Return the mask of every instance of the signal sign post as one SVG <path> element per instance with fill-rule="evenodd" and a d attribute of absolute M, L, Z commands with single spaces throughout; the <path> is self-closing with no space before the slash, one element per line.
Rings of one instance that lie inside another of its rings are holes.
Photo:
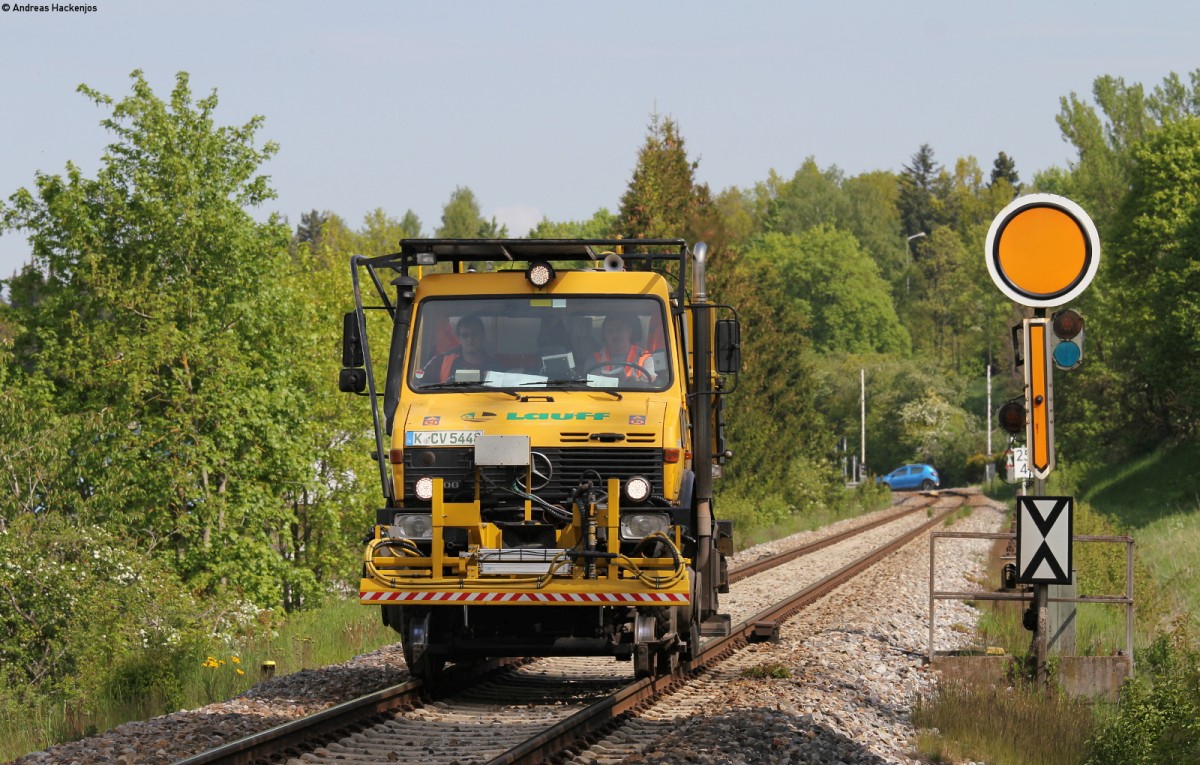
<path fill-rule="evenodd" d="M 1019 497 L 1018 531 L 1021 535 L 1021 514 L 1027 512 L 1032 525 L 1043 533 L 1036 567 L 1021 579 L 1034 587 L 1036 617 L 1035 642 L 1037 680 L 1044 684 L 1048 678 L 1048 586 L 1070 576 L 1072 497 L 1045 497 L 1045 481 L 1055 466 L 1053 387 L 1052 367 L 1072 368 L 1080 358 L 1060 359 L 1052 353 L 1051 332 L 1045 309 L 1065 304 L 1079 295 L 1089 286 L 1100 265 L 1100 242 L 1093 222 L 1077 204 L 1058 195 L 1034 194 L 1015 199 L 998 214 L 990 226 L 985 245 L 985 261 L 992 280 L 1005 296 L 1033 310 L 1034 316 L 1023 321 L 1022 338 L 1024 365 L 1026 436 L 1029 468 L 1035 480 L 1033 496 Z M 1046 555 L 1051 563 L 1066 560 L 1065 569 L 1047 564 Z M 1060 546 L 1056 553 L 1050 545 L 1051 534 Z M 1047 569 L 1054 571 L 1050 580 L 1044 574 Z"/>

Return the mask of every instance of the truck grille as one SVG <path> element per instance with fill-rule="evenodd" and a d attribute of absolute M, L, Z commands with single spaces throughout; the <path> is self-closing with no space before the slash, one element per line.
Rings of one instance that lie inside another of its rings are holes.
<path fill-rule="evenodd" d="M 538 447 L 532 450 L 548 459 L 552 469 L 549 483 L 539 489 L 536 475 L 534 481 L 536 496 L 553 503 L 562 503 L 582 480 L 590 480 L 602 490 L 606 489 L 608 478 L 616 478 L 622 481 L 639 474 L 650 480 L 655 495 L 663 495 L 663 450 L 656 448 L 601 447 Z M 406 504 L 411 506 L 415 481 L 424 476 L 439 476 L 445 479 L 445 499 L 452 502 L 469 502 L 474 500 L 473 471 L 473 449 L 406 449 L 404 477 Z M 495 482 L 505 484 L 511 479 L 511 470 L 487 468 L 485 474 Z M 515 497 L 501 498 L 501 504 L 513 504 Z M 535 466 L 541 461 L 535 456 Z"/>

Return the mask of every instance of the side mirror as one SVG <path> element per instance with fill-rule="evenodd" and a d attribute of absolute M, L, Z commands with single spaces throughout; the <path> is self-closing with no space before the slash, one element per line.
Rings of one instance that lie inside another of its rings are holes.
<path fill-rule="evenodd" d="M 715 349 L 715 363 L 718 374 L 736 374 L 740 372 L 740 325 L 736 319 L 723 319 L 716 322 Z"/>
<path fill-rule="evenodd" d="M 365 390 L 367 381 L 366 374 L 366 370 L 362 368 L 344 368 L 340 370 L 339 379 L 339 391 L 346 393 L 361 393 Z"/>
<path fill-rule="evenodd" d="M 359 331 L 356 313 L 352 311 L 345 314 L 343 321 L 342 367 L 362 367 L 364 363 L 364 357 L 362 341 Z"/>

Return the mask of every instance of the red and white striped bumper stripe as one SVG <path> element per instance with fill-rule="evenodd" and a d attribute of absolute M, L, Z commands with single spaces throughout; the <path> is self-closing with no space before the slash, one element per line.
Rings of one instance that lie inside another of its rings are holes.
<path fill-rule="evenodd" d="M 456 592 L 394 592 L 360 591 L 360 602 L 464 602 L 487 603 L 616 603 L 621 602 L 686 603 L 690 600 L 686 593 L 543 593 L 537 592 L 523 593 L 475 592 L 460 591 Z"/>

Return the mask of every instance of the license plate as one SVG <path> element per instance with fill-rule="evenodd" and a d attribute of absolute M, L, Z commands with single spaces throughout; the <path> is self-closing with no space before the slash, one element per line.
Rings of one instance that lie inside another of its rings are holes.
<path fill-rule="evenodd" d="M 484 431 L 474 430 L 463 430 L 459 431 L 406 431 L 405 446 L 469 446 L 474 444 L 476 439 Z"/>

